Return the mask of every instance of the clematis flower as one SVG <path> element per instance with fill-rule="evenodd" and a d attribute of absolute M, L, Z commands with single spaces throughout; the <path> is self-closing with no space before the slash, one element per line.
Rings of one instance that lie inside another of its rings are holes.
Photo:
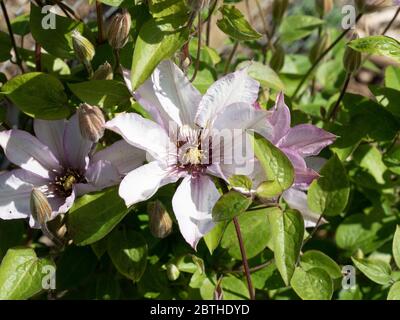
<path fill-rule="evenodd" d="M 251 153 L 239 160 L 234 149 L 243 151 L 243 140 L 246 136 L 245 129 L 257 126 L 257 123 L 265 122 L 266 112 L 253 107 L 259 93 L 259 84 L 248 76 L 246 70 L 241 70 L 223 77 L 211 86 L 203 97 L 175 64 L 170 61 L 163 61 L 156 69 L 149 80 L 142 85 L 134 94 L 138 102 L 144 107 L 154 120 L 145 119 L 141 115 L 129 113 L 121 114 L 105 124 L 107 128 L 119 134 L 130 144 L 146 151 L 149 155 L 149 163 L 130 172 L 122 181 L 119 190 L 120 195 L 128 206 L 151 198 L 161 186 L 183 179 L 172 198 L 172 206 L 182 234 L 186 241 L 194 248 L 202 237 L 214 227 L 211 212 L 220 195 L 210 176 L 222 177 L 221 163 L 230 163 L 227 174 L 231 174 L 243 159 L 241 168 L 245 168 L 248 163 L 247 159 L 254 158 Z M 221 144 L 222 130 L 231 130 L 232 136 Z M 129 79 L 129 75 L 125 70 L 125 77 Z M 267 130 L 268 126 L 264 126 L 263 131 Z"/>
<path fill-rule="evenodd" d="M 35 137 L 24 131 L 15 129 L 0 132 L 0 144 L 9 160 L 20 168 L 0 175 L 0 218 L 6 220 L 28 218 L 30 226 L 34 228 L 40 228 L 40 224 L 34 219 L 30 209 L 30 199 L 33 188 L 40 190 L 47 198 L 52 208 L 50 220 L 55 218 L 58 214 L 67 212 L 73 204 L 76 197 L 90 192 L 97 191 L 119 183 L 123 175 L 142 164 L 146 158 L 144 152 L 131 146 L 122 140 L 115 143 L 91 156 L 91 151 L 94 145 L 91 141 L 85 139 L 81 136 L 78 117 L 75 113 L 69 120 L 46 121 L 35 119 L 34 124 Z"/>
<path fill-rule="evenodd" d="M 304 216 L 306 227 L 311 227 L 315 225 L 319 218 L 319 214 L 313 212 L 308 208 L 306 190 L 314 179 L 319 177 L 318 171 L 323 165 L 325 160 L 316 156 L 326 147 L 334 142 L 336 136 L 311 124 L 303 124 L 297 125 L 291 128 L 291 118 L 290 111 L 284 101 L 284 96 L 281 92 L 277 98 L 276 104 L 267 117 L 267 126 L 274 128 L 263 136 L 268 139 L 286 155 L 293 165 L 295 172 L 295 180 L 293 186 L 284 192 L 282 196 L 291 208 L 299 210 Z"/>

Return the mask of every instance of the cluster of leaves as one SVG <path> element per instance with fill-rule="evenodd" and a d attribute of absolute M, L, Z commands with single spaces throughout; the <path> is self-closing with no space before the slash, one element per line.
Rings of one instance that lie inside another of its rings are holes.
<path fill-rule="evenodd" d="M 170 299 L 213 299 L 221 290 L 224 299 L 249 299 L 233 217 L 239 222 L 257 299 L 400 299 L 400 230 L 399 203 L 400 147 L 397 142 L 400 125 L 400 110 L 396 102 L 400 94 L 400 68 L 389 66 L 384 72 L 365 58 L 362 67 L 384 77 L 369 87 L 373 97 L 346 93 L 339 102 L 340 111 L 333 122 L 329 117 L 339 97 L 346 75 L 342 58 L 347 47 L 362 53 L 384 55 L 400 63 L 400 43 L 386 36 L 368 37 L 353 41 L 347 46 L 345 38 L 337 42 L 311 74 L 307 74 L 318 56 L 323 52 L 321 36 L 328 33 L 328 42 L 339 36 L 340 8 L 336 8 L 324 19 L 314 16 L 309 9 L 310 1 L 294 5 L 286 16 L 265 17 L 265 23 L 274 27 L 264 40 L 266 30 L 258 32 L 234 4 L 245 1 L 225 1 L 216 8 L 216 0 L 200 10 L 198 18 L 193 12 L 192 2 L 183 0 L 151 0 L 147 1 L 101 0 L 103 4 L 127 9 L 133 18 L 129 41 L 120 53 L 120 65 L 132 71 L 132 90 L 142 85 L 162 59 L 171 58 L 181 63 L 184 57 L 193 62 L 186 71 L 190 77 L 197 73 L 193 83 L 202 93 L 224 73 L 248 65 L 250 57 L 249 75 L 261 83 L 260 103 L 263 108 L 270 108 L 278 91 L 284 91 L 292 112 L 292 124 L 312 123 L 337 135 L 338 139 L 323 155 L 328 160 L 320 171 L 321 178 L 313 182 L 308 191 L 308 205 L 313 212 L 320 214 L 329 222 L 318 229 L 305 229 L 303 216 L 280 201 L 277 205 L 265 208 L 234 188 L 223 194 L 213 210 L 213 218 L 219 224 L 200 242 L 196 252 L 184 242 L 175 223 L 173 232 L 165 239 L 155 238 L 150 231 L 147 204 L 143 203 L 127 209 L 116 188 L 80 197 L 67 215 L 69 245 L 62 251 L 50 249 L 40 241 L 40 231 L 28 229 L 25 221 L 0 221 L 0 299 L 54 298 L 125 299 L 143 298 Z M 105 62 L 116 63 L 112 48 L 107 42 L 97 43 L 98 26 L 95 21 L 83 22 L 57 15 L 55 29 L 43 29 L 42 22 L 46 15 L 32 2 L 30 12 L 11 21 L 13 33 L 22 37 L 29 34 L 47 52 L 41 54 L 41 71 L 37 68 L 35 51 L 17 48 L 26 72 L 11 79 L 0 73 L 0 101 L 6 101 L 21 111 L 19 127 L 31 131 L 32 118 L 52 120 L 67 118 L 81 101 L 101 107 L 109 118 L 124 110 L 148 116 L 141 106 L 133 100 L 121 77 L 116 74 L 113 80 L 89 80 L 83 65 L 76 62 L 72 42 L 72 30 L 78 30 L 96 46 L 92 64 L 94 70 Z M 274 198 L 293 185 L 294 171 L 289 159 L 268 141 L 256 135 L 253 140 L 255 153 L 269 179 L 256 189 L 259 198 Z M 199 41 L 194 28 L 199 18 L 207 23 L 213 13 L 220 17 L 215 26 L 227 35 L 226 46 L 228 52 L 220 54 L 205 41 Z M 56 266 L 56 290 L 42 291 L 43 266 Z M 353 265 L 357 268 L 356 285 L 351 289 L 342 288 L 342 266 Z M 10 60 L 13 47 L 9 34 L 0 32 L 0 62 Z M 171 200 L 176 186 L 168 185 L 153 197 L 163 203 L 172 215 Z M 232 187 L 252 189 L 251 180 L 244 176 L 233 176 L 230 181 Z M 102 143 L 109 144 L 116 138 L 107 132 Z M 0 110 L 0 122 L 7 122 L 7 115 L 3 106 Z M 202 47 L 197 55 L 198 42 Z M 238 46 L 244 49 L 235 53 Z"/>

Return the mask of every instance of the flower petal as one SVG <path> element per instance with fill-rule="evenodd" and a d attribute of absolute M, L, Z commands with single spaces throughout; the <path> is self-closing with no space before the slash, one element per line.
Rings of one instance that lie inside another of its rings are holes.
<path fill-rule="evenodd" d="M 272 127 L 268 125 L 265 120 L 267 113 L 265 110 L 259 110 L 255 108 L 251 107 L 245 103 L 235 103 L 227 107 L 222 109 L 216 116 L 213 125 L 213 129 L 221 130 L 226 129 L 250 129 L 257 128 L 262 126 L 267 132 L 269 128 L 272 132 Z"/>
<path fill-rule="evenodd" d="M 162 167 L 161 167 L 159 162 L 153 161 L 138 168 L 129 173 L 122 181 L 119 188 L 119 194 L 121 198 L 123 198 L 127 206 L 128 207 L 136 203 L 147 200 L 153 196 L 161 186 L 177 181 L 179 177 L 178 175 L 170 175 L 169 171 Z"/>
<path fill-rule="evenodd" d="M 5 220 L 27 218 L 30 214 L 30 197 L 34 186 L 32 182 L 39 185 L 46 182 L 46 180 L 29 172 L 22 169 L 18 169 L 0 174 L 0 218 Z"/>
<path fill-rule="evenodd" d="M 87 179 L 89 184 L 93 185 L 95 187 L 99 190 L 118 184 L 121 180 L 121 176 L 117 169 L 110 161 L 104 160 L 100 160 L 92 163 L 88 168 L 85 175 Z"/>
<path fill-rule="evenodd" d="M 296 151 L 303 157 L 315 155 L 319 154 L 320 151 L 327 146 L 333 143 L 336 137 L 335 135 L 328 132 L 313 125 L 307 124 L 302 124 L 294 127 L 290 129 L 288 133 L 278 142 L 279 147 L 285 148 L 289 148 Z"/>
<path fill-rule="evenodd" d="M 79 115 L 75 114 L 69 119 L 64 132 L 64 137 L 63 141 L 65 157 L 68 165 L 75 169 L 79 169 L 83 170 L 87 168 L 89 158 L 88 156 L 93 144 L 92 142 L 82 137 L 80 130 L 78 116 Z"/>
<path fill-rule="evenodd" d="M 106 123 L 106 128 L 107 128 L 121 135 L 127 143 L 131 144 L 131 145 L 149 152 L 153 157 L 159 160 L 166 160 L 170 151 L 174 150 L 174 146 L 171 144 L 167 133 L 160 125 L 137 114 L 131 113 L 122 113 Z"/>
<path fill-rule="evenodd" d="M 220 196 L 219 192 L 209 177 L 202 175 L 201 176 L 195 177 L 189 176 L 185 177 L 177 189 L 173 197 L 172 202 L 174 212 L 179 225 L 180 230 L 185 240 L 195 249 L 196 249 L 199 240 L 214 227 L 214 223 L 212 219 L 212 209 Z"/>
<path fill-rule="evenodd" d="M 208 90 L 200 102 L 198 110 L 195 119 L 195 123 L 201 127 L 205 128 L 211 123 L 216 114 L 229 105 L 240 102 L 248 104 L 252 107 L 258 97 L 259 87 L 259 83 L 248 76 L 247 69 L 243 69 L 227 75 L 214 83 Z"/>
<path fill-rule="evenodd" d="M 39 141 L 48 146 L 52 152 L 57 158 L 61 164 L 63 164 L 64 154 L 63 140 L 64 136 L 64 132 L 67 121 L 65 119 L 61 120 L 51 121 L 36 119 L 34 121 L 34 128 L 35 134 Z"/>
<path fill-rule="evenodd" d="M 284 95 L 282 92 L 278 94 L 275 106 L 270 114 L 267 118 L 270 125 L 274 128 L 273 136 L 270 141 L 275 144 L 283 137 L 287 134 L 290 128 L 291 122 L 291 118 L 290 111 L 288 107 L 284 101 Z"/>
<path fill-rule="evenodd" d="M 145 162 L 146 156 L 145 152 L 142 150 L 134 147 L 129 144 L 124 140 L 121 140 L 116 142 L 110 146 L 95 153 L 93 157 L 91 162 L 94 163 L 101 160 L 107 160 L 117 169 L 120 174 L 125 175 L 127 174 L 141 165 Z"/>
<path fill-rule="evenodd" d="M 162 107 L 169 116 L 174 121 L 179 125 L 188 124 L 193 124 L 197 109 L 201 99 L 201 95 L 198 90 L 194 87 L 181 70 L 171 60 L 166 60 L 161 62 L 152 74 L 152 81 L 155 94 Z"/>
<path fill-rule="evenodd" d="M 288 204 L 291 208 L 300 211 L 303 216 L 306 228 L 310 227 L 314 227 L 318 221 L 320 217 L 320 215 L 310 210 L 307 203 L 307 196 L 305 192 L 298 190 L 294 188 L 290 188 L 282 194 L 283 198 Z M 328 222 L 323 218 L 320 220 L 320 224 Z"/>
<path fill-rule="evenodd" d="M 35 137 L 24 131 L 14 129 L 12 130 L 0 132 L 0 144 L 3 149 L 8 159 L 16 165 L 35 174 L 39 175 L 44 178 L 49 178 L 49 171 L 61 169 L 59 162 L 47 146 L 42 143 Z"/>

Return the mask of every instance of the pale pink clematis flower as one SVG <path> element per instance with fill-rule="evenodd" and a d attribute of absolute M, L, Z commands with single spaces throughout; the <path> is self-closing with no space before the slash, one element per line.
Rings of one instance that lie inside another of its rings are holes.
<path fill-rule="evenodd" d="M 305 192 L 313 180 L 319 177 L 318 171 L 323 166 L 325 159 L 316 156 L 326 147 L 335 141 L 336 136 L 311 124 L 303 124 L 297 125 L 291 128 L 291 117 L 289 107 L 285 104 L 283 92 L 277 96 L 276 104 L 273 109 L 269 112 L 267 119 L 267 125 L 274 129 L 264 136 L 283 152 L 290 160 L 295 170 L 295 180 L 293 186 L 284 192 L 282 196 L 291 208 L 299 210 L 303 214 L 306 227 L 310 227 L 315 226 L 319 218 L 319 214 L 312 212 L 307 205 L 307 196 Z"/>
<path fill-rule="evenodd" d="M 238 130 L 237 136 L 246 137 L 245 129 L 254 127 L 259 122 L 265 122 L 266 112 L 262 110 L 256 110 L 253 106 L 258 96 L 259 84 L 248 76 L 246 70 L 241 70 L 223 77 L 211 86 L 203 97 L 175 64 L 170 61 L 163 61 L 156 69 L 149 80 L 144 83 L 134 94 L 138 102 L 147 110 L 154 120 L 148 120 L 137 114 L 120 114 L 106 124 L 106 128 L 118 133 L 129 143 L 148 152 L 150 159 L 149 163 L 130 172 L 121 182 L 119 193 L 128 206 L 151 198 L 161 186 L 183 179 L 172 198 L 172 206 L 182 234 L 186 241 L 195 249 L 200 239 L 213 228 L 212 209 L 220 195 L 210 176 L 222 177 L 221 162 L 230 162 L 229 169 L 234 172 L 236 159 L 231 151 L 237 147 L 242 150 L 242 140 L 224 141 L 224 156 L 220 157 L 221 146 L 218 131 L 224 129 Z"/>
<path fill-rule="evenodd" d="M 35 137 L 24 131 L 15 129 L 0 132 L 0 144 L 9 160 L 20 168 L 0 175 L 0 218 L 6 220 L 28 218 L 30 226 L 34 228 L 40 228 L 39 223 L 31 216 L 30 199 L 33 188 L 37 188 L 45 194 L 53 210 L 51 219 L 55 218 L 58 214 L 67 212 L 72 206 L 76 197 L 90 192 L 97 191 L 119 183 L 125 174 L 144 163 L 145 157 L 144 152 L 131 146 L 122 140 L 90 156 L 93 145 L 91 141 L 85 139 L 81 136 L 78 118 L 76 114 L 69 120 L 48 121 L 35 119 L 34 124 Z"/>

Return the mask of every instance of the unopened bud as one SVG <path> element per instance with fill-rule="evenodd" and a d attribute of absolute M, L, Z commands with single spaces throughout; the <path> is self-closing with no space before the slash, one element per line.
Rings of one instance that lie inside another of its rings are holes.
<path fill-rule="evenodd" d="M 281 70 L 284 64 L 285 58 L 285 52 L 283 48 L 280 44 L 276 44 L 275 46 L 275 50 L 271 58 L 270 63 L 271 68 L 275 71 L 278 72 Z"/>
<path fill-rule="evenodd" d="M 170 281 L 175 281 L 179 278 L 180 274 L 178 267 L 174 264 L 171 263 L 167 265 L 167 276 Z"/>
<path fill-rule="evenodd" d="M 111 65 L 107 62 L 103 63 L 105 64 L 100 65 L 93 75 L 92 80 L 112 80 L 113 78 L 113 70 Z"/>
<path fill-rule="evenodd" d="M 158 238 L 164 238 L 168 236 L 171 232 L 173 223 L 167 211 L 161 202 L 157 200 L 148 204 L 148 212 L 150 220 L 149 225 L 152 235 Z"/>
<path fill-rule="evenodd" d="M 88 104 L 84 103 L 79 106 L 77 111 L 78 115 L 79 123 L 80 130 L 82 137 L 93 142 L 98 142 L 100 138 L 102 138 L 104 134 L 105 126 L 105 119 L 101 109 L 96 106 L 92 106 Z"/>
<path fill-rule="evenodd" d="M 108 31 L 108 41 L 110 45 L 113 49 L 119 49 L 123 48 L 128 41 L 131 25 L 131 17 L 128 11 L 124 10 L 122 13 L 117 13 L 112 19 Z"/>
<path fill-rule="evenodd" d="M 309 55 L 309 60 L 313 65 L 316 61 L 321 55 L 329 46 L 331 41 L 329 33 L 324 33 L 316 42 L 311 49 Z"/>
<path fill-rule="evenodd" d="M 343 65 L 348 74 L 356 72 L 359 69 L 361 65 L 362 55 L 361 53 L 353 49 L 347 45 L 345 51 L 343 58 Z M 352 39 L 353 40 L 358 39 L 358 34 L 354 32 Z"/>
<path fill-rule="evenodd" d="M 333 0 L 316 0 L 315 6 L 316 4 L 316 9 L 320 16 L 323 17 L 329 13 L 333 8 Z"/>
<path fill-rule="evenodd" d="M 74 50 L 76 56 L 82 63 L 86 63 L 90 62 L 93 58 L 95 54 L 95 50 L 93 44 L 78 31 L 74 30 L 72 33 L 72 42 Z"/>
<path fill-rule="evenodd" d="M 272 17 L 275 24 L 275 25 L 279 25 L 280 24 L 285 13 L 288 7 L 289 1 L 287 0 L 274 0 L 273 4 L 272 5 Z"/>
<path fill-rule="evenodd" d="M 43 192 L 36 188 L 34 188 L 31 193 L 30 204 L 31 213 L 34 219 L 41 225 L 45 225 L 50 218 L 51 218 L 52 210 L 51 206 L 48 201 L 47 197 L 45 196 Z"/>

